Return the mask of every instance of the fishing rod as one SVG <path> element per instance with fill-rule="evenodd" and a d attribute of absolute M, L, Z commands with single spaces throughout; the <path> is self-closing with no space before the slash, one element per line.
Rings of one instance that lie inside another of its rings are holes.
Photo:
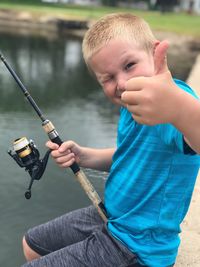
<path fill-rule="evenodd" d="M 31 181 L 28 189 L 26 193 L 25 192 L 25 196 L 28 200 L 31 196 L 31 188 L 34 180 L 39 180 L 43 174 L 46 166 L 50 151 L 48 151 L 42 160 L 39 159 L 40 155 L 33 141 L 29 141 L 24 137 L 15 140 L 13 145 L 14 151 L 10 150 L 8 152 L 11 157 L 15 160 L 20 167 L 25 167 L 29 173 L 31 177 Z M 44 115 L 28 91 L 19 78 L 15 72 L 8 63 L 0 51 L 0 58 L 16 82 L 26 98 L 37 114 L 42 122 L 42 126 L 51 141 L 59 145 L 60 146 L 63 142 L 60 137 L 53 124 L 50 120 L 46 119 Z M 70 167 L 76 178 L 89 198 L 97 209 L 97 210 L 104 221 L 107 222 L 106 211 L 103 203 L 100 197 L 93 186 L 79 166 L 75 161 Z"/>

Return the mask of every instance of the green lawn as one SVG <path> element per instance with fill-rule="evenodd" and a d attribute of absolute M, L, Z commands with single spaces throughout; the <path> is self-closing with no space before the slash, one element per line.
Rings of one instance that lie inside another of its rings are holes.
<path fill-rule="evenodd" d="M 167 31 L 181 34 L 190 35 L 197 37 L 200 37 L 200 16 L 194 15 L 190 15 L 183 13 L 171 13 L 161 14 L 160 12 L 152 11 L 142 11 L 126 9 L 105 7 L 97 7 L 99 8 L 91 7 L 87 7 L 67 5 L 44 4 L 37 0 L 11 0 L 1 0 L 0 9 L 12 9 L 22 11 L 27 11 L 32 13 L 35 17 L 43 15 L 62 16 L 62 17 L 80 19 L 95 20 L 107 13 L 116 12 L 130 12 L 142 16 L 145 20 L 149 22 L 150 26 L 155 30 Z"/>

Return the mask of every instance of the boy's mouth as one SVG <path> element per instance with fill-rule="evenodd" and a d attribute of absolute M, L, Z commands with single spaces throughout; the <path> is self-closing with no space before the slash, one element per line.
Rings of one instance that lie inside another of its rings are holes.
<path fill-rule="evenodd" d="M 121 99 L 121 97 L 122 93 L 126 90 L 117 90 L 116 93 L 116 97 Z"/>

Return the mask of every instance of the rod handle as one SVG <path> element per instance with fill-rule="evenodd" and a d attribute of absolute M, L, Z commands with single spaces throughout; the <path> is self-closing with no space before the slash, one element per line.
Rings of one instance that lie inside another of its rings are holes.
<path fill-rule="evenodd" d="M 59 145 L 60 146 L 63 142 L 55 129 L 54 125 L 48 120 L 45 120 L 42 125 L 43 127 L 43 128 L 48 135 L 51 141 Z M 75 161 L 70 167 L 74 174 L 76 174 L 79 170 L 80 172 L 80 168 L 79 166 Z"/>

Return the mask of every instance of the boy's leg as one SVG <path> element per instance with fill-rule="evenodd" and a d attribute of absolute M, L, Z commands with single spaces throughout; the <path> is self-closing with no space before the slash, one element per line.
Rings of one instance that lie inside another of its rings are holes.
<path fill-rule="evenodd" d="M 137 262 L 136 256 L 129 251 L 119 242 L 109 235 L 107 231 L 105 225 L 102 231 L 98 230 L 92 234 L 84 240 L 61 249 L 40 258 L 27 263 L 22 267 L 115 267 L 113 266 L 122 267 L 132 266 L 136 267 L 141 266 Z"/>
<path fill-rule="evenodd" d="M 25 267 L 65 267 L 69 266 L 72 267 L 83 266 L 92 267 L 113 266 L 124 267 L 137 262 L 136 256 L 132 253 L 119 242 L 112 237 L 107 231 L 106 227 L 94 207 L 88 208 L 73 212 L 44 225 L 35 228 L 27 233 L 26 240 L 30 247 L 41 255 L 47 255 L 37 259 L 22 266 Z"/>
<path fill-rule="evenodd" d="M 25 238 L 26 242 L 30 248 L 38 254 L 42 256 L 46 255 L 50 253 L 58 250 L 65 247 L 83 240 L 89 236 L 92 233 L 102 227 L 104 223 L 98 214 L 93 206 L 89 206 L 89 207 L 73 211 L 66 214 L 44 224 L 35 227 L 31 229 L 25 234 Z"/>
<path fill-rule="evenodd" d="M 42 256 L 40 255 L 30 248 L 27 243 L 25 239 L 25 237 L 23 237 L 22 244 L 23 248 L 23 252 L 25 257 L 27 261 L 30 261 L 40 257 Z"/>

